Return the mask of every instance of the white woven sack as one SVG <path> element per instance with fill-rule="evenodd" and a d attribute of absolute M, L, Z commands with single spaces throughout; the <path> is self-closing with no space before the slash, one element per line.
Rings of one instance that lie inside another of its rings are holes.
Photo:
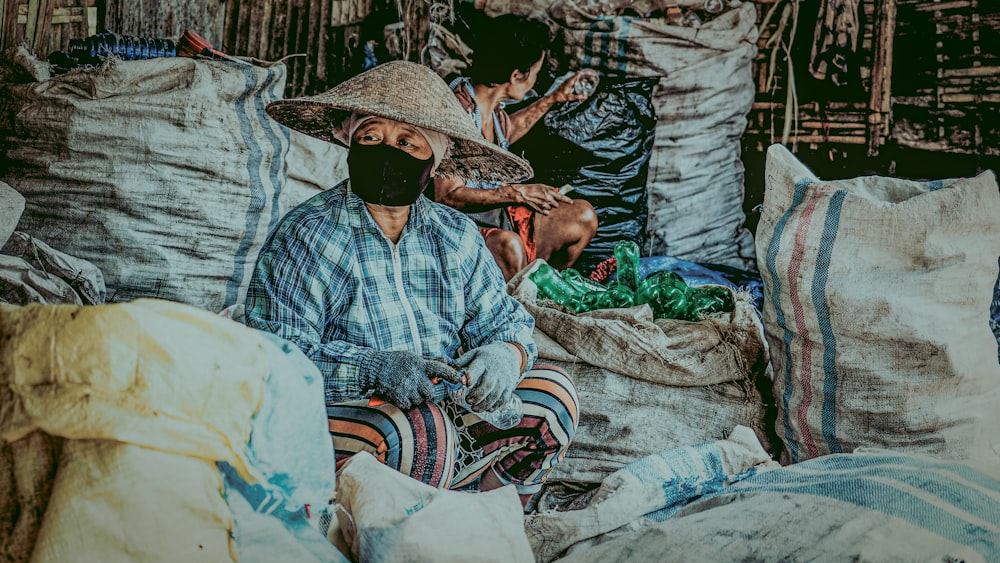
<path fill-rule="evenodd" d="M 782 462 L 793 462 L 867 446 L 1000 463 L 1000 366 L 997 361 L 997 343 L 988 325 L 992 289 L 997 279 L 1000 250 L 1000 193 L 992 172 L 967 179 L 919 182 L 872 176 L 832 182 L 820 181 L 780 144 L 768 149 L 764 206 L 757 234 L 758 261 L 765 286 L 764 322 L 774 373 L 774 392 L 779 411 L 776 432 L 786 442 Z"/>
<path fill-rule="evenodd" d="M 279 214 L 278 197 L 284 182 L 284 157 L 288 146 L 287 133 L 264 113 L 265 104 L 282 96 L 287 72 L 284 65 L 259 66 L 243 60 L 216 61 L 187 58 L 165 58 L 140 61 L 116 61 L 91 71 L 76 71 L 38 82 L 0 83 L 0 99 L 10 100 L 0 119 L 0 140 L 7 150 L 0 160 L 0 176 L 27 199 L 19 228 L 68 254 L 94 262 L 105 275 L 109 301 L 126 301 L 143 296 L 174 300 L 215 311 L 242 300 L 259 249 Z"/>
<path fill-rule="evenodd" d="M 611 76 L 661 76 L 652 100 L 658 118 L 647 180 L 649 255 L 671 255 L 692 261 L 722 264 L 743 268 L 754 265 L 752 235 L 743 227 L 744 171 L 740 153 L 740 141 L 755 94 L 751 64 L 757 53 L 756 11 L 753 3 L 746 2 L 715 17 L 698 28 L 669 25 L 663 18 L 613 17 L 590 12 L 582 2 L 563 0 L 548 8 L 553 20 L 561 27 L 567 58 Z"/>
<path fill-rule="evenodd" d="M 962 462 L 894 452 L 865 450 L 850 454 L 831 455 L 757 474 L 707 494 L 664 521 L 561 559 L 560 563 L 605 563 L 611 561 L 702 562 L 708 563 L 753 561 L 990 562 L 1000 560 L 1000 534 L 996 525 L 1000 518 L 1000 465 L 984 463 Z"/>
<path fill-rule="evenodd" d="M 766 366 L 767 351 L 761 323 L 748 291 L 734 292 L 734 310 L 729 313 L 716 313 L 696 322 L 673 319 L 655 319 L 648 304 L 616 309 L 598 309 L 578 314 L 574 314 L 547 300 L 537 300 L 537 287 L 529 276 L 545 261 L 540 258 L 515 275 L 508 284 L 508 292 L 520 301 L 535 319 L 535 325 L 566 352 L 587 363 L 614 371 L 629 377 L 666 385 L 696 387 L 751 378 Z"/>
<path fill-rule="evenodd" d="M 579 497 L 563 510 L 551 510 L 544 506 L 545 497 L 540 498 L 538 511 L 526 517 L 525 527 L 538 562 L 549 562 L 569 548 L 569 553 L 588 550 L 592 546 L 666 519 L 683 505 L 711 491 L 719 490 L 728 484 L 761 472 L 779 467 L 763 449 L 751 429 L 738 425 L 723 439 L 668 449 L 636 459 L 603 480 L 597 490 Z"/>
<path fill-rule="evenodd" d="M 723 438 L 735 425 L 753 429 L 761 442 L 768 446 L 764 404 L 759 393 L 749 380 L 735 381 L 696 387 L 682 387 L 641 380 L 581 362 L 575 363 L 546 360 L 541 362 L 563 369 L 574 379 L 580 399 L 581 411 L 578 430 L 562 461 L 553 468 L 549 478 L 553 480 L 584 482 L 599 482 L 625 465 L 638 459 L 668 449 L 694 445 Z"/>
<path fill-rule="evenodd" d="M 533 562 L 534 558 L 525 532 L 522 508 L 513 485 L 481 493 L 473 493 L 435 489 L 382 464 L 366 451 L 355 455 L 337 472 L 337 516 L 340 529 L 355 560 L 370 562 L 483 562 Z"/>
<path fill-rule="evenodd" d="M 347 159 L 348 150 L 336 144 L 320 140 L 292 130 L 287 130 L 289 134 L 289 146 L 286 158 L 287 177 L 279 199 L 281 217 L 302 202 L 338 184 L 348 178 Z"/>

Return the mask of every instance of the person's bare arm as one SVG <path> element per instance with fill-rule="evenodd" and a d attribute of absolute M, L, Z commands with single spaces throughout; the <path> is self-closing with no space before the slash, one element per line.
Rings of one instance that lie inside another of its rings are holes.
<path fill-rule="evenodd" d="M 558 89 L 550 94 L 543 96 L 531 104 L 510 115 L 510 129 L 507 136 L 510 143 L 515 142 L 526 134 L 551 108 L 556 103 L 583 100 L 587 98 L 588 94 L 577 94 L 572 91 L 581 74 L 579 71 L 563 82 Z"/>
<path fill-rule="evenodd" d="M 434 188 L 436 201 L 466 212 L 477 212 L 512 205 L 524 205 L 544 215 L 548 214 L 550 209 L 557 207 L 561 203 L 572 203 L 573 200 L 559 193 L 550 186 L 543 184 L 516 184 L 506 185 L 496 188 L 468 188 L 463 181 L 451 178 L 435 178 Z"/>

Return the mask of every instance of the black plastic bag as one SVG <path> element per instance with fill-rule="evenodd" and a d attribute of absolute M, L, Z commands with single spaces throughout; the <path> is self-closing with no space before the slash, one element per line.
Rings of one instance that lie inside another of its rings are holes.
<path fill-rule="evenodd" d="M 593 95 L 586 100 L 557 105 L 522 138 L 511 146 L 512 153 L 521 154 L 529 160 L 536 173 L 532 181 L 557 187 L 569 184 L 575 188 L 569 197 L 588 200 L 598 212 L 599 222 L 597 233 L 573 267 L 587 275 L 599 263 L 612 255 L 615 244 L 622 240 L 634 240 L 641 249 L 645 248 L 647 212 L 646 185 L 649 161 L 653 144 L 656 118 L 650 96 L 659 78 L 615 79 L 603 77 Z"/>

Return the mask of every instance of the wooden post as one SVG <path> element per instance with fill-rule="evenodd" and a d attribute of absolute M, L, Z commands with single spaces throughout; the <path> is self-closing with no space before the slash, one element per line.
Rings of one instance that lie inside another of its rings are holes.
<path fill-rule="evenodd" d="M 10 47 L 17 45 L 23 38 L 17 34 L 18 29 L 17 22 L 19 3 L 15 0 L 6 0 L 3 4 L 3 8 L 0 12 L 0 50 L 5 50 Z"/>
<path fill-rule="evenodd" d="M 28 0 L 28 13 L 25 31 L 25 38 L 29 43 L 30 50 L 41 59 L 49 55 L 49 40 L 54 6 L 50 0 Z"/>
<path fill-rule="evenodd" d="M 877 156 L 883 137 L 890 135 L 891 115 L 891 94 L 893 47 L 896 19 L 896 0 L 878 0 L 875 17 L 875 37 L 873 41 L 873 59 L 871 81 L 871 93 L 868 105 L 868 156 Z"/>

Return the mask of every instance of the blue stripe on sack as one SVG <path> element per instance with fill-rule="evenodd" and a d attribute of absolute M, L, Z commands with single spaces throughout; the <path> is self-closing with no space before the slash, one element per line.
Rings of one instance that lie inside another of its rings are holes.
<path fill-rule="evenodd" d="M 586 32 L 584 36 L 583 55 L 582 64 L 584 67 L 588 67 L 592 66 L 593 60 L 592 54 L 593 50 L 594 33 L 595 33 L 593 24 L 591 24 L 590 29 Z"/>
<path fill-rule="evenodd" d="M 771 279 L 771 300 L 775 310 L 777 324 L 782 327 L 785 350 L 784 390 L 782 400 L 784 413 L 783 424 L 785 432 L 785 443 L 790 453 L 793 462 L 798 460 L 798 448 L 793 436 L 788 408 L 792 386 L 792 365 L 791 348 L 792 332 L 788 329 L 784 312 L 780 304 L 781 285 L 775 262 L 779 250 L 781 237 L 790 219 L 804 199 L 806 190 L 813 182 L 807 178 L 796 183 L 791 205 L 778 220 L 775 224 L 766 254 L 765 263 Z"/>
<path fill-rule="evenodd" d="M 839 189 L 830 198 L 816 259 L 816 266 L 812 283 L 812 297 L 824 348 L 823 357 L 824 380 L 823 401 L 821 415 L 821 429 L 830 452 L 839 453 L 844 451 L 837 437 L 836 402 L 838 383 L 838 373 L 836 363 L 836 353 L 837 341 L 831 325 L 829 308 L 826 299 L 826 292 L 831 256 L 838 232 L 842 206 L 847 192 Z"/>
<path fill-rule="evenodd" d="M 632 18 L 623 17 L 620 18 L 621 24 L 621 29 L 617 38 L 618 43 L 617 56 L 618 62 L 616 69 L 621 72 L 625 72 L 628 58 L 627 56 L 626 47 L 628 43 L 628 37 L 631 25 Z"/>
<path fill-rule="evenodd" d="M 724 472 L 722 461 L 723 454 L 716 443 L 705 443 L 694 446 L 667 450 L 627 464 L 623 469 L 635 476 L 640 483 L 648 485 L 660 485 L 663 493 L 663 504 L 661 508 L 645 514 L 643 518 L 656 522 L 664 521 L 689 502 L 700 496 L 722 490 L 729 483 L 746 479 L 757 473 L 758 469 L 754 467 L 737 474 L 728 474 Z"/>
<path fill-rule="evenodd" d="M 790 469 L 803 468 L 807 470 L 818 465 L 821 470 L 839 471 L 844 470 L 859 470 L 884 466 L 902 466 L 906 468 L 918 467 L 921 474 L 937 471 L 943 471 L 969 484 L 964 486 L 978 487 L 989 490 L 1000 491 L 1000 480 L 976 470 L 973 466 L 947 459 L 933 459 L 923 455 L 910 455 L 879 452 L 877 453 L 863 453 L 843 455 L 830 455 L 806 461 L 802 465 Z"/>
<path fill-rule="evenodd" d="M 613 28 L 612 21 L 607 18 L 601 17 L 590 24 L 589 30 L 585 36 L 585 49 L 583 62 L 583 66 L 588 67 L 610 67 L 610 50 L 611 36 L 610 32 Z M 594 45 L 599 38 L 599 46 Z"/>
<path fill-rule="evenodd" d="M 937 468 L 951 472 L 957 467 L 924 463 L 914 458 L 903 459 L 898 463 L 881 463 L 865 467 L 855 466 L 850 457 L 882 457 L 853 454 L 814 458 L 796 466 L 765 472 L 737 484 L 722 492 L 742 495 L 748 492 L 793 493 L 827 497 L 895 517 L 959 544 L 973 548 L 988 560 L 995 557 L 1000 547 L 997 534 L 982 525 L 967 519 L 899 487 L 875 478 L 897 481 L 924 492 L 938 501 L 994 525 L 1000 525 L 1000 513 L 995 502 L 978 490 L 930 469 Z M 976 472 L 987 489 L 1000 492 L 1000 482 Z M 816 473 L 825 469 L 831 471 Z"/>
<path fill-rule="evenodd" d="M 238 68 L 245 75 L 246 89 L 236 100 L 235 107 L 240 126 L 240 132 L 248 150 L 247 161 L 247 170 L 249 177 L 250 201 L 245 218 L 245 232 L 236 251 L 233 264 L 233 274 L 227 283 L 226 294 L 226 305 L 231 305 L 237 302 L 244 275 L 244 268 L 248 252 L 256 236 L 257 222 L 266 201 L 259 169 L 262 161 L 262 150 L 254 133 L 247 110 L 247 99 L 258 91 L 256 87 L 258 82 L 256 71 L 257 67 L 238 61 L 224 61 L 224 64 Z"/>
<path fill-rule="evenodd" d="M 285 169 L 286 163 L 282 149 L 287 151 L 290 140 L 288 130 L 280 126 L 273 120 L 268 117 L 265 110 L 266 102 L 278 99 L 278 86 L 285 74 L 285 67 L 281 65 L 268 71 L 274 77 L 266 93 L 267 99 L 255 98 L 258 114 L 263 121 L 265 134 L 270 141 L 274 152 L 269 171 L 269 178 L 271 182 L 273 193 L 271 204 L 271 214 L 267 230 L 268 234 L 273 231 L 279 218 L 279 200 L 287 173 Z"/>

